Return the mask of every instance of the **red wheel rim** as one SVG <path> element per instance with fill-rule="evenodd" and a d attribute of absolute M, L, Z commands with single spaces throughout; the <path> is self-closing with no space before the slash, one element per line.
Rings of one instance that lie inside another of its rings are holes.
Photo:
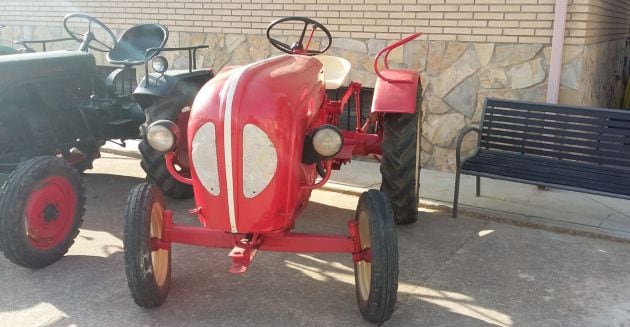
<path fill-rule="evenodd" d="M 67 235 L 73 226 L 76 207 L 77 196 L 72 185 L 67 179 L 58 176 L 54 176 L 45 179 L 36 184 L 35 188 L 28 197 L 24 214 L 26 234 L 31 245 L 36 248 L 42 250 L 50 249 L 60 244 L 66 240 Z"/>

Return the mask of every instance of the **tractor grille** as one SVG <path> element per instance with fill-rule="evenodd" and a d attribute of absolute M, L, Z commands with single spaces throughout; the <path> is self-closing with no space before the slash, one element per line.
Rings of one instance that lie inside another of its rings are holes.
<path fill-rule="evenodd" d="M 357 117 L 356 118 L 355 105 L 355 98 L 351 97 L 348 102 L 348 104 L 343 113 L 339 118 L 339 123 L 337 127 L 344 130 L 355 130 Z M 369 116 L 374 92 L 374 88 L 364 88 L 361 89 L 360 98 L 361 121 L 363 121 Z M 338 100 L 343 96 L 347 89 L 347 87 L 341 87 L 336 90 L 327 90 L 327 98 L 334 100 Z"/>
<path fill-rule="evenodd" d="M 128 68 L 117 76 L 113 84 L 114 90 L 120 97 L 131 96 L 137 86 L 136 69 L 131 67 Z M 97 66 L 97 73 L 103 80 L 107 80 L 108 76 L 114 71 L 121 67 L 113 66 Z"/>

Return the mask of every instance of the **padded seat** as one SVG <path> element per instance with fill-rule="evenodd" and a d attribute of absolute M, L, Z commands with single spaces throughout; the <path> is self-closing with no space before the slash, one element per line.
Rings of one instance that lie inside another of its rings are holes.
<path fill-rule="evenodd" d="M 325 82 L 327 90 L 335 90 L 346 84 L 348 82 L 351 69 L 351 63 L 347 60 L 341 57 L 321 55 L 319 56 L 315 56 L 323 65 Z"/>
<path fill-rule="evenodd" d="M 157 24 L 141 24 L 127 29 L 119 39 L 116 46 L 107 55 L 107 59 L 111 64 L 129 66 L 139 65 L 144 63 L 146 50 L 150 48 L 164 47 L 168 39 L 168 30 L 164 26 Z M 155 57 L 160 52 L 156 52 L 147 59 Z"/>

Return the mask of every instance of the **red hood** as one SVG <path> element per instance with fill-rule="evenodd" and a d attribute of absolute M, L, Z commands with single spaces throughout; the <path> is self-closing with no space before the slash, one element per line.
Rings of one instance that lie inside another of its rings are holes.
<path fill-rule="evenodd" d="M 315 119 L 325 97 L 325 92 L 321 74 L 322 67 L 318 60 L 304 56 L 283 55 L 220 73 L 203 87 L 193 105 L 189 122 L 188 135 L 196 202 L 197 206 L 202 208 L 201 221 L 208 227 L 241 233 L 278 231 L 290 227 L 295 211 L 308 196 L 308 191 L 299 191 L 299 184 L 314 180 L 314 176 L 310 171 L 307 177 L 301 163 L 302 147 L 307 128 Z M 264 186 L 259 192 L 245 191 L 251 183 Z M 254 151 L 259 161 L 255 163 L 242 159 L 251 157 L 249 151 Z M 214 137 L 201 135 L 205 133 L 214 133 Z M 257 132 L 248 134 L 244 130 L 247 125 L 247 131 Z"/>

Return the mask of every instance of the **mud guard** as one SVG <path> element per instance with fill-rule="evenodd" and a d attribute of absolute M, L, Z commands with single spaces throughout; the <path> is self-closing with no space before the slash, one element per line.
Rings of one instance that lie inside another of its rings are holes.
<path fill-rule="evenodd" d="M 371 112 L 394 113 L 407 113 L 412 114 L 416 112 L 416 105 L 419 79 L 419 75 L 417 71 L 411 70 L 388 69 L 379 72 L 382 77 L 377 79 L 375 86 Z"/>
<path fill-rule="evenodd" d="M 377 79 L 375 86 L 371 112 L 396 113 L 407 113 L 412 114 L 416 112 L 416 106 L 419 78 L 419 74 L 416 70 L 394 69 L 389 68 L 388 57 L 391 51 L 419 37 L 423 33 L 415 33 L 381 49 L 374 60 L 373 64 Z M 379 63 L 381 57 L 383 58 L 384 70 L 379 70 Z"/>
<path fill-rule="evenodd" d="M 170 71 L 163 75 L 152 73 L 142 79 L 133 93 L 134 100 L 143 105 L 149 99 L 156 97 L 168 97 L 176 91 L 185 94 L 196 94 L 202 86 L 214 76 L 213 70 L 199 70 L 190 72 L 187 70 L 181 70 L 179 71 Z"/>

